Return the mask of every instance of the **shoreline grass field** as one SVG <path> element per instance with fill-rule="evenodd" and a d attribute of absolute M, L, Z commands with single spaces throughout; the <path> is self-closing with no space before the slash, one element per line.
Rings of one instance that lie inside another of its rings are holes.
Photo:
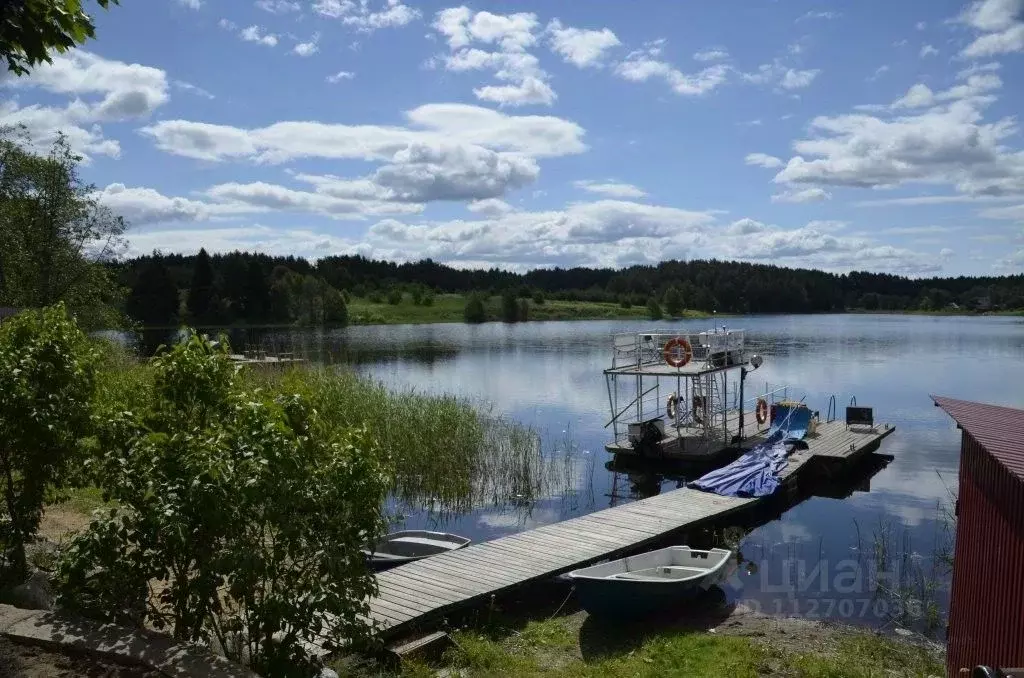
<path fill-rule="evenodd" d="M 431 305 L 416 305 L 407 293 L 399 304 L 393 305 L 386 302 L 375 303 L 365 298 L 353 297 L 348 303 L 349 319 L 351 325 L 414 324 L 464 322 L 464 311 L 468 297 L 461 294 L 439 294 L 434 297 Z M 549 299 L 540 304 L 528 299 L 528 321 L 596 320 L 601 319 L 648 319 L 649 315 L 646 306 L 632 306 L 626 309 L 617 303 Z M 501 321 L 501 297 L 492 295 L 486 302 L 487 321 Z M 713 316 L 703 312 L 687 310 L 679 317 L 684 318 L 705 318 Z"/>
<path fill-rule="evenodd" d="M 469 626 L 452 632 L 452 647 L 437 661 L 403 663 L 400 675 L 412 678 L 447 675 L 469 678 L 511 675 L 568 678 L 653 676 L 718 677 L 790 676 L 867 678 L 871 676 L 935 676 L 944 674 L 942 646 L 924 640 L 878 633 L 865 629 L 805 619 L 769 617 L 738 606 L 732 609 L 714 610 L 712 616 L 684 613 L 675 621 L 597 623 L 583 612 L 536 618 L 508 625 L 501 621 Z M 342 675 L 383 675 L 372 671 L 346 671 L 342 663 Z"/>

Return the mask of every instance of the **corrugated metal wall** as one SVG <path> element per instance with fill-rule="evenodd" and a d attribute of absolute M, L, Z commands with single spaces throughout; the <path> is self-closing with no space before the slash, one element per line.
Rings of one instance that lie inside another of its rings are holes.
<path fill-rule="evenodd" d="M 947 647 L 947 669 L 950 676 L 957 676 L 959 669 L 982 664 L 1006 668 L 1024 666 L 1024 482 L 987 453 L 970 434 L 963 431 L 959 481 L 959 510 L 956 532 L 955 557 Z"/>

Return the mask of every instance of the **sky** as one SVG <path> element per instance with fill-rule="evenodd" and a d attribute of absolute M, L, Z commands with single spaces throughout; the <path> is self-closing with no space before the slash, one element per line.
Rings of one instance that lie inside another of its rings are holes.
<path fill-rule="evenodd" d="M 96 198 L 130 221 L 128 253 L 246 250 L 311 257 L 351 254 L 402 261 L 429 258 L 461 267 L 629 266 L 671 259 L 717 258 L 837 271 L 871 270 L 915 276 L 1024 273 L 1024 148 L 1018 118 L 1024 99 L 1024 0 L 815 2 L 810 0 L 723 0 L 719 2 L 495 2 L 461 5 L 413 0 L 126 0 L 105 12 L 89 2 L 98 38 L 39 67 L 28 77 L 0 76 L 0 125 L 25 124 L 35 146 L 44 150 L 62 130 L 83 159 L 82 177 L 96 186 Z"/>

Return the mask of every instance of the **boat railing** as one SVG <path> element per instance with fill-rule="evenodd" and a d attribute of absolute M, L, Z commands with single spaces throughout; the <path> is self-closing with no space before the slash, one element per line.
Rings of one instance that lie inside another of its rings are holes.
<path fill-rule="evenodd" d="M 725 356 L 732 356 L 740 360 L 728 361 L 732 364 L 743 362 L 745 350 L 745 330 L 713 330 L 712 331 L 667 333 L 663 332 L 622 333 L 613 335 L 613 368 L 635 367 L 639 368 L 664 362 L 663 352 L 667 343 L 680 338 L 688 343 L 692 352 L 691 361 L 698 365 L 712 367 Z"/>

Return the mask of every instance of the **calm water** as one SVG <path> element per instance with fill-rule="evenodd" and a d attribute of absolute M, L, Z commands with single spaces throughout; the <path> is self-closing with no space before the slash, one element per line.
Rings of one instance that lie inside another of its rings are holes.
<path fill-rule="evenodd" d="M 960 433 L 928 397 L 930 393 L 1024 407 L 1024 323 L 1014 318 L 926 317 L 837 315 L 833 316 L 768 316 L 725 319 L 729 327 L 747 329 L 752 339 L 767 345 L 765 365 L 751 376 L 747 386 L 757 393 L 764 383 L 789 385 L 824 414 L 830 395 L 836 394 L 841 409 L 855 395 L 859 404 L 874 407 L 876 421 L 894 424 L 898 431 L 884 441 L 875 462 L 844 482 L 815 488 L 815 494 L 796 503 L 783 502 L 726 536 L 739 544 L 741 564 L 727 586 L 728 595 L 770 612 L 834 618 L 876 626 L 907 626 L 940 634 L 948 593 L 948 571 L 940 557 L 950 544 L 947 510 L 956 485 Z M 576 516 L 677 486 L 682 479 L 648 468 L 627 475 L 606 469 L 609 412 L 602 369 L 610 362 L 612 333 L 658 328 L 708 329 L 710 322 L 667 323 L 598 321 L 552 323 L 357 327 L 327 332 L 269 332 L 255 338 L 281 347 L 300 342 L 304 350 L 346 356 L 362 371 L 393 386 L 456 394 L 489 404 L 499 413 L 538 430 L 544 451 L 557 462 L 562 479 L 544 498 L 525 506 L 520 502 L 481 506 L 463 516 L 442 516 L 406 508 L 405 527 L 443 528 L 481 541 Z M 252 331 L 234 342 L 254 341 Z"/>

